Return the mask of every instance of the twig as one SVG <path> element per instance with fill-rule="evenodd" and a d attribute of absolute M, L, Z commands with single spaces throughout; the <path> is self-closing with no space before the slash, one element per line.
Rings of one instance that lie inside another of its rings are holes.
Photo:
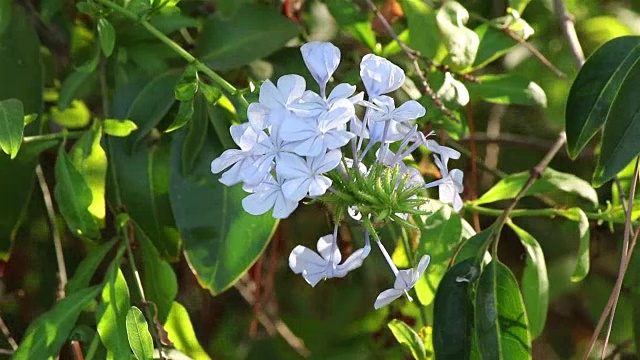
<path fill-rule="evenodd" d="M 16 341 L 11 334 L 6 324 L 0 314 L 0 328 L 2 332 L 5 336 L 7 340 L 13 351 L 17 351 L 18 345 Z"/>
<path fill-rule="evenodd" d="M 565 6 L 562 0 L 554 0 L 554 6 L 556 14 L 559 20 L 564 34 L 571 50 L 575 62 L 578 69 L 581 68 L 585 61 L 584 54 L 576 33 L 574 23 L 572 18 L 567 11 Z"/>
<path fill-rule="evenodd" d="M 272 320 L 265 311 L 261 311 L 256 314 L 257 319 L 263 326 L 269 335 L 274 336 L 277 332 L 287 343 L 287 344 L 301 356 L 307 359 L 310 355 L 310 352 L 304 344 L 303 340 L 296 336 L 281 319 L 277 318 Z M 240 294 L 251 306 L 257 301 L 256 300 L 251 289 L 252 285 L 255 286 L 255 284 L 245 277 L 240 279 L 234 286 L 238 290 Z"/>
<path fill-rule="evenodd" d="M 413 66 L 424 90 L 430 97 L 438 109 L 444 113 L 447 117 L 456 122 L 460 122 L 460 119 L 447 108 L 437 96 L 434 90 L 431 88 L 424 72 L 420 67 L 418 53 L 416 50 L 410 48 L 399 38 L 386 19 L 371 0 L 365 0 L 365 1 L 371 10 L 378 18 L 388 33 L 398 44 L 407 57 L 411 60 Z"/>
<path fill-rule="evenodd" d="M 47 183 L 40 164 L 38 164 L 35 170 L 39 185 L 42 192 L 46 210 L 51 229 L 52 236 L 54 244 L 59 277 L 58 292 L 57 296 L 58 300 L 65 298 L 65 287 L 68 281 L 68 279 L 65 262 L 64 255 L 62 248 L 60 233 L 56 219 L 51 193 Z"/>

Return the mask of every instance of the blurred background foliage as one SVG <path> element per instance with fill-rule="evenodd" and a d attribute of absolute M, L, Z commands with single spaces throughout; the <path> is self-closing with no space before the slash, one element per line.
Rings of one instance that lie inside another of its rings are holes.
<path fill-rule="evenodd" d="M 204 138 L 187 140 L 203 143 L 198 153 L 184 154 L 180 161 L 169 160 L 173 147 L 182 145 L 157 129 L 167 129 L 181 110 L 172 88 L 186 63 L 138 24 L 114 12 L 107 15 L 112 28 L 94 20 L 108 14 L 95 3 L 64 0 L 4 0 L 0 6 L 0 99 L 20 98 L 27 114 L 38 113 L 43 120 L 26 127 L 25 135 L 89 128 L 95 116 L 135 120 L 139 129 L 127 138 L 111 140 L 109 154 L 117 175 L 122 202 L 160 254 L 143 281 L 166 285 L 171 279 L 157 267 L 168 266 L 176 273 L 175 298 L 181 305 L 164 304 L 164 316 L 182 344 L 182 351 L 197 359 L 297 359 L 308 352 L 313 359 L 405 359 L 409 355 L 396 341 L 386 324 L 395 317 L 414 327 L 418 314 L 416 303 L 401 301 L 373 312 L 373 298 L 390 276 L 378 254 L 346 278 L 326 281 L 313 289 L 287 268 L 287 255 L 297 243 L 310 247 L 332 228 L 330 216 L 318 205 L 301 206 L 295 214 L 274 227 L 270 219 L 244 218 L 246 226 L 263 221 L 263 238 L 274 232 L 268 245 L 239 237 L 231 252 L 260 257 L 234 287 L 232 278 L 195 277 L 191 269 L 208 256 L 206 244 L 179 234 L 173 219 L 182 227 L 185 222 L 225 221 L 226 213 L 217 212 L 219 198 L 197 185 L 209 178 L 208 161 L 228 142 L 227 126 L 236 120 L 234 107 L 227 97 L 214 106 L 193 104 L 195 117 L 204 118 Z M 330 0 L 170 0 L 149 22 L 239 88 L 290 73 L 300 74 L 313 84 L 297 48 L 304 41 L 331 41 L 342 50 L 342 62 L 335 77 L 341 81 L 357 82 L 359 58 L 372 50 L 403 66 L 411 80 L 395 95 L 400 98 L 418 98 L 430 111 L 437 108 L 422 90 L 408 60 L 362 1 Z M 469 123 L 473 125 L 475 152 L 488 166 L 509 173 L 525 171 L 536 165 L 564 127 L 564 110 L 571 83 L 578 73 L 550 0 L 532 0 L 521 15 L 536 32 L 528 41 L 567 77 L 560 78 L 522 45 L 514 44 L 504 57 L 495 59 L 472 75 L 511 73 L 535 82 L 547 97 L 526 105 L 484 101 L 470 84 L 471 103 L 454 111 L 464 120 L 460 126 L 434 110 L 428 126 L 470 148 Z M 58 269 L 46 208 L 33 171 L 38 153 L 46 178 L 53 179 L 57 142 L 25 143 L 16 161 L 0 156 L 0 231 L 3 238 L 3 261 L 0 268 L 0 312 L 14 339 L 22 339 L 29 323 L 56 303 Z M 617 274 L 621 228 L 604 223 L 591 223 L 591 271 L 582 283 L 570 282 L 579 242 L 576 223 L 563 218 L 519 217 L 515 223 L 538 240 L 545 254 L 549 276 L 549 309 L 545 329 L 533 343 L 534 359 L 563 359 L 576 357 L 583 353 Z M 567 0 L 566 5 L 573 18 L 586 56 L 611 38 L 640 33 L 640 2 L 629 0 Z M 631 355 L 636 351 L 633 328 L 640 325 L 636 317 L 627 316 L 638 309 L 637 284 L 640 258 L 633 261 L 619 305 L 611 340 L 618 354 Z M 376 1 L 398 34 L 426 55 L 431 34 L 420 34 L 420 27 L 409 27 L 422 1 Z M 594 169 L 597 149 L 593 143 L 573 162 L 562 149 L 550 167 L 589 180 Z M 69 274 L 98 244 L 75 237 L 59 215 L 58 219 Z M 508 0 L 468 0 L 459 2 L 472 14 L 467 26 L 474 30 L 486 20 L 505 16 Z M 499 256 L 520 279 L 524 267 L 525 251 L 514 233 L 505 229 Z M 183 171 L 183 166 L 198 168 L 182 183 L 184 196 L 191 196 L 180 213 L 169 189 L 169 173 Z M 466 183 L 465 199 L 472 199 L 490 188 L 499 179 L 478 168 L 476 184 Z M 77 326 L 71 334 L 84 344 L 96 334 L 90 326 Z M 597 190 L 601 204 L 618 201 L 608 185 Z M 126 1 L 128 8 L 143 13 L 153 4 L 143 0 Z M 115 32 L 115 47 L 96 39 L 98 32 Z M 444 81 L 441 71 L 428 73 L 434 90 Z M 471 162 L 465 157 L 456 166 L 471 174 Z M 100 281 L 109 271 L 103 263 L 94 277 Z M 479 216 L 481 229 L 490 225 L 494 218 Z M 117 235 L 109 226 L 100 235 L 103 240 Z M 134 283 L 126 264 L 121 268 L 128 284 Z M 108 210 L 101 220 L 111 225 L 116 220 Z M 536 199 L 524 199 L 522 206 L 539 207 Z M 6 337 L 0 335 L 0 348 L 11 349 Z M 630 167 L 620 178 L 627 185 L 632 173 Z M 107 185 L 107 202 L 114 202 L 112 186 Z M 61 358 L 72 358 L 71 350 L 64 346 Z M 181 242 L 190 243 L 185 249 L 189 262 L 180 250 Z M 467 211 L 461 215 L 473 225 L 472 213 Z M 399 248 L 393 256 L 401 264 L 403 255 Z M 419 333 L 427 339 L 431 331 L 428 326 Z M 140 240 L 133 251 L 145 251 Z M 352 243 L 343 240 L 344 250 L 348 252 Z M 90 325 L 92 315 L 81 314 Z M 435 171 L 424 163 L 423 172 Z M 44 92 L 38 87 L 44 78 Z"/>

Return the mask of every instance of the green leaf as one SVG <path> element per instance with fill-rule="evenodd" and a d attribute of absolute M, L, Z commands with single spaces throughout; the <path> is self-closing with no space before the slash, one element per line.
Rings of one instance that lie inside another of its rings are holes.
<path fill-rule="evenodd" d="M 89 58 L 85 60 L 82 64 L 76 67 L 76 70 L 82 72 L 95 72 L 100 61 L 100 53 L 101 47 L 97 42 L 93 44 L 93 48 L 90 54 L 89 53 Z"/>
<path fill-rule="evenodd" d="M 226 109 L 218 104 L 207 107 L 208 117 L 212 126 L 212 131 L 214 131 L 217 136 L 219 142 L 224 149 L 229 149 L 234 148 L 237 146 L 230 134 L 230 127 L 235 119 L 234 115 Z"/>
<path fill-rule="evenodd" d="M 126 328 L 129 344 L 137 360 L 153 360 L 153 350 L 154 352 L 153 341 L 146 320 L 141 310 L 134 306 L 132 306 L 127 313 L 126 318 Z"/>
<path fill-rule="evenodd" d="M 470 258 L 462 261 L 449 269 L 440 283 L 435 298 L 433 312 L 434 316 L 433 329 L 433 347 L 437 359 L 453 360 L 466 359 L 470 357 L 472 345 L 472 329 L 474 321 L 473 312 L 473 305 L 471 298 L 472 285 L 480 271 L 480 267 L 475 258 Z"/>
<path fill-rule="evenodd" d="M 414 359 L 419 360 L 425 360 L 427 359 L 425 346 L 422 340 L 415 331 L 406 324 L 400 320 L 394 319 L 387 325 L 392 332 L 397 341 L 401 344 L 405 345 L 405 347 L 409 349 Z"/>
<path fill-rule="evenodd" d="M 84 102 L 79 100 L 73 100 L 70 105 L 71 106 L 62 111 L 55 107 L 51 107 L 51 118 L 58 124 L 69 129 L 78 129 L 83 128 L 90 124 L 91 118 L 91 112 Z"/>
<path fill-rule="evenodd" d="M 357 4 L 349 0 L 326 0 L 324 2 L 340 28 L 348 33 L 372 50 L 376 48 L 377 41 L 369 19 L 363 12 Z"/>
<path fill-rule="evenodd" d="M 571 277 L 571 281 L 578 282 L 584 279 L 589 272 L 590 264 L 590 260 L 589 255 L 590 251 L 590 236 L 589 221 L 583 210 L 579 208 L 571 208 L 559 212 L 559 215 L 563 216 L 572 221 L 576 221 L 578 226 L 579 235 L 580 241 L 577 260 L 573 273 Z"/>
<path fill-rule="evenodd" d="M 103 132 L 108 135 L 112 136 L 121 137 L 126 137 L 133 131 L 138 129 L 137 125 L 133 121 L 129 120 L 109 119 L 105 119 L 103 122 Z"/>
<path fill-rule="evenodd" d="M 110 138 L 109 158 L 111 162 L 109 170 L 113 173 L 108 179 L 110 196 L 114 196 L 117 191 L 129 214 L 149 237 L 162 256 L 169 259 L 177 259 L 180 246 L 180 236 L 176 228 L 169 200 L 170 149 L 168 139 L 162 138 L 158 141 L 147 143 L 129 152 L 133 146 L 134 140 L 132 136 L 125 138 Z"/>
<path fill-rule="evenodd" d="M 470 93 L 479 97 L 488 102 L 500 104 L 534 105 L 535 106 L 546 107 L 547 103 L 546 95 L 543 89 L 534 82 L 516 74 L 505 74 L 503 75 L 485 75 L 477 77 L 480 83 L 476 83 L 468 82 L 466 86 Z"/>
<path fill-rule="evenodd" d="M 516 279 L 508 268 L 494 259 L 484 270 L 480 277 L 476 291 L 475 316 L 475 330 L 482 358 L 487 359 L 531 359 L 531 339 L 528 329 L 528 322 L 523 302 Z"/>
<path fill-rule="evenodd" d="M 160 254 L 151 241 L 136 223 L 135 228 L 136 240 L 140 247 L 140 251 L 142 259 L 142 281 L 148 300 L 154 303 L 157 309 L 157 317 L 160 322 L 165 321 L 178 291 L 178 286 L 176 276 L 171 266 L 166 261 L 161 258 Z"/>
<path fill-rule="evenodd" d="M 200 82 L 199 88 L 200 88 L 207 101 L 207 103 L 211 105 L 215 105 L 222 96 L 222 91 L 218 88 L 214 86 L 207 84 L 203 82 Z"/>
<path fill-rule="evenodd" d="M 12 357 L 16 360 L 47 359 L 57 357 L 62 347 L 67 340 L 78 318 L 84 307 L 94 299 L 100 291 L 100 286 L 91 287 L 79 290 L 59 301 L 48 311 L 40 316 L 29 325 L 21 342 L 16 352 Z"/>
<path fill-rule="evenodd" d="M 8 1 L 4 1 L 0 3 L 0 36 L 1 36 L 3 32 L 4 32 L 11 22 L 12 4 L 12 2 Z"/>
<path fill-rule="evenodd" d="M 557 171 L 547 167 L 543 172 L 541 177 L 530 187 L 524 196 L 530 196 L 536 194 L 546 193 L 554 191 L 560 191 L 565 193 L 574 194 L 589 201 L 596 207 L 598 203 L 597 192 L 585 181 L 574 175 Z M 501 180 L 473 203 L 482 204 L 514 198 L 523 187 L 530 176 L 530 172 L 521 172 L 512 174 Z"/>
<path fill-rule="evenodd" d="M 112 24 L 105 18 L 98 18 L 97 27 L 98 33 L 102 50 L 105 56 L 108 57 L 112 54 L 115 45 L 115 41 L 116 37 L 115 30 Z"/>
<path fill-rule="evenodd" d="M 130 298 L 126 280 L 117 265 L 110 268 L 107 281 L 102 291 L 101 303 L 96 316 L 98 333 L 109 354 L 108 358 L 119 359 L 129 359 L 131 353 L 127 337 L 126 317 L 130 306 Z"/>
<path fill-rule="evenodd" d="M 198 89 L 199 81 L 197 71 L 195 67 L 189 65 L 185 70 L 181 76 L 180 79 L 176 85 L 174 92 L 175 99 L 181 101 L 188 101 L 192 100 L 196 93 Z"/>
<path fill-rule="evenodd" d="M 78 140 L 74 145 L 70 152 L 70 158 L 75 167 L 83 177 L 91 192 L 92 200 L 88 210 L 93 215 L 100 227 L 104 227 L 104 222 L 106 209 L 105 198 L 105 190 L 107 170 L 107 161 L 106 154 L 101 145 L 102 131 L 101 126 L 99 122 L 95 122 L 91 129 L 87 130 Z"/>
<path fill-rule="evenodd" d="M 98 238 L 100 234 L 97 224 L 89 209 L 92 203 L 92 193 L 83 176 L 75 166 L 64 150 L 63 144 L 59 149 L 55 167 L 55 171 L 56 183 L 54 193 L 59 209 L 67 224 L 72 233 L 79 236 L 94 239 Z"/>
<path fill-rule="evenodd" d="M 183 174 L 187 174 L 191 172 L 197 160 L 203 145 L 207 138 L 209 121 L 208 111 L 204 96 L 198 94 L 195 100 L 195 109 L 193 117 L 187 126 L 187 132 L 184 143 L 182 153 L 182 169 Z"/>
<path fill-rule="evenodd" d="M 194 113 L 194 99 L 189 99 L 191 100 L 181 102 L 177 113 L 173 121 L 165 131 L 165 133 L 171 132 L 175 130 L 179 129 L 186 125 L 191 119 Z"/>
<path fill-rule="evenodd" d="M 173 303 L 166 322 L 164 323 L 164 327 L 168 334 L 169 340 L 173 343 L 175 348 L 194 359 L 205 360 L 211 360 L 210 356 L 209 356 L 199 343 L 188 313 L 184 307 L 179 302 L 173 302 Z"/>
<path fill-rule="evenodd" d="M 515 10 L 520 14 L 522 14 L 526 7 L 529 3 L 532 0 L 509 0 L 509 7 Z"/>
<path fill-rule="evenodd" d="M 265 57 L 281 48 L 291 39 L 300 33 L 300 27 L 273 8 L 264 5 L 250 4 L 243 4 L 235 15 L 226 19 L 217 14 L 206 20 L 202 32 L 198 38 L 196 53 L 208 66 L 215 70 L 220 70 L 236 68 L 258 59 Z"/>
<path fill-rule="evenodd" d="M 634 62 L 620 86 L 615 98 L 609 107 L 608 117 L 604 126 L 599 158 L 594 174 L 593 184 L 600 186 L 618 174 L 630 162 L 640 154 L 640 112 L 640 103 L 637 97 L 637 85 L 640 81 L 640 49 L 636 53 Z"/>
<path fill-rule="evenodd" d="M 512 230 L 516 233 L 526 251 L 527 256 L 526 263 L 522 277 L 522 293 L 530 328 L 532 338 L 535 338 L 542 334 L 546 320 L 549 300 L 549 281 L 547 273 L 546 263 L 542 249 L 536 239 L 520 227 L 516 226 L 513 222 L 509 221 L 508 224 Z"/>
<path fill-rule="evenodd" d="M 461 5 L 455 1 L 446 1 L 438 11 L 436 17 L 437 25 L 444 39 L 444 43 L 449 53 L 449 58 L 452 64 L 455 69 L 463 69 L 473 64 L 478 50 L 479 42 L 479 38 L 477 34 L 463 25 L 469 20 L 469 12 Z"/>
<path fill-rule="evenodd" d="M 436 212 L 428 216 L 419 217 L 423 224 L 418 223 L 420 230 L 420 238 L 418 250 L 416 256 L 418 259 L 428 253 L 431 257 L 429 265 L 429 270 L 418 282 L 415 287 L 420 303 L 426 306 L 432 303 L 439 283 L 447 271 L 450 259 L 457 249 L 462 239 L 462 220 L 459 214 L 454 213 L 449 206 L 443 206 Z"/>
<path fill-rule="evenodd" d="M 201 285 L 214 294 L 218 294 L 231 286 L 251 266 L 264 250 L 274 231 L 276 223 L 270 213 L 259 216 L 250 215 L 242 209 L 241 200 L 247 195 L 239 185 L 230 188 L 220 183 L 217 176 L 211 176 L 209 162 L 221 154 L 221 149 L 213 145 L 217 143 L 214 135 L 210 131 L 190 174 L 182 174 L 182 153 L 186 136 L 186 130 L 182 129 L 173 137 L 171 164 L 171 186 L 170 190 L 171 204 L 184 244 L 184 252 Z M 201 199 L 209 199 L 205 203 Z"/>
<path fill-rule="evenodd" d="M 74 71 L 66 77 L 62 84 L 57 102 L 57 106 L 60 111 L 64 111 L 72 104 L 73 100 L 77 99 L 88 92 L 97 82 L 97 73 Z"/>
<path fill-rule="evenodd" d="M 96 270 L 105 257 L 117 242 L 113 239 L 99 245 L 90 251 L 82 260 L 76 269 L 73 276 L 66 285 L 66 291 L 68 295 L 78 291 L 88 286 Z"/>
<path fill-rule="evenodd" d="M 21 101 L 16 99 L 9 99 L 0 101 L 0 148 L 13 159 L 15 158 L 20 148 L 23 139 L 24 121 L 24 109 Z"/>
<path fill-rule="evenodd" d="M 174 88 L 179 79 L 179 75 L 172 72 L 168 72 L 158 76 L 148 83 L 136 97 L 128 111 L 126 118 L 135 122 L 139 129 L 135 138 L 134 146 L 138 147 L 152 129 L 156 127 L 169 111 L 175 101 L 174 96 Z"/>
<path fill-rule="evenodd" d="M 458 251 L 454 260 L 454 264 L 457 264 L 467 259 L 473 258 L 478 260 L 479 263 L 481 259 L 490 259 L 490 257 L 486 251 L 493 238 L 493 228 L 489 227 L 478 233 L 472 236 L 463 243 Z"/>
<path fill-rule="evenodd" d="M 606 43 L 596 50 L 588 59 L 578 74 L 571 87 L 567 102 L 565 115 L 568 153 L 575 159 L 589 141 L 609 119 L 613 119 L 612 108 L 614 102 L 621 93 L 623 83 L 628 83 L 631 70 L 640 55 L 640 36 L 626 36 L 617 38 Z M 626 105 L 622 102 L 618 107 Z"/>
<path fill-rule="evenodd" d="M 518 43 L 501 30 L 497 29 L 489 23 L 484 23 L 476 28 L 475 31 L 478 35 L 479 39 L 479 44 L 477 54 L 471 70 L 481 69 L 482 68 L 509 52 Z"/>
<path fill-rule="evenodd" d="M 442 42 L 440 36 L 436 19 L 436 12 L 431 7 L 421 0 L 404 0 L 401 2 L 404 12 L 407 17 L 409 32 L 409 46 L 414 49 L 419 51 L 423 55 L 430 58 L 434 58 Z M 396 43 L 394 40 L 392 43 Z"/>

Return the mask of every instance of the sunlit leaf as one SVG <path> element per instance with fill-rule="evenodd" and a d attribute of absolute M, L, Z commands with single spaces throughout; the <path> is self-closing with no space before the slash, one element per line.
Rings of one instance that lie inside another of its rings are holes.
<path fill-rule="evenodd" d="M 178 350 L 194 359 L 210 360 L 210 357 L 199 343 L 188 313 L 186 309 L 178 302 L 174 301 L 166 321 L 164 327 L 168 334 L 170 340 Z"/>
<path fill-rule="evenodd" d="M 475 314 L 475 330 L 482 358 L 487 359 L 531 359 L 531 337 L 529 333 L 527 316 L 517 282 L 510 270 L 496 259 L 486 266 L 480 277 L 476 291 Z"/>
<path fill-rule="evenodd" d="M 129 344 L 137 360 L 149 360 L 153 359 L 153 341 L 145 318 L 141 310 L 134 306 L 132 306 L 126 314 L 126 328 Z"/>
<path fill-rule="evenodd" d="M 234 15 L 226 19 L 217 14 L 206 20 L 196 48 L 198 56 L 212 69 L 217 70 L 236 68 L 257 59 L 263 58 L 284 46 L 287 41 L 298 35 L 301 29 L 296 24 L 285 17 L 275 9 L 264 5 L 250 4 L 243 4 Z"/>
<path fill-rule="evenodd" d="M 101 126 L 99 122 L 95 122 L 91 129 L 87 130 L 74 145 L 69 154 L 72 161 L 75 167 L 83 177 L 91 192 L 92 198 L 91 204 L 88 209 L 90 213 L 94 216 L 100 227 L 104 227 L 104 222 L 106 210 L 105 197 L 105 190 L 107 170 L 107 161 L 106 154 L 101 145 L 102 131 Z"/>
<path fill-rule="evenodd" d="M 423 55 L 430 58 L 434 58 L 442 42 L 438 27 L 436 20 L 436 11 L 424 2 L 420 0 L 403 0 L 401 3 L 407 18 L 409 30 L 409 40 L 408 44 L 414 49 L 419 51 Z"/>
<path fill-rule="evenodd" d="M 444 39 L 445 45 L 449 53 L 449 58 L 454 68 L 463 69 L 473 64 L 478 50 L 479 42 L 479 38 L 477 34 L 464 26 L 469 18 L 469 12 L 461 5 L 455 1 L 446 1 L 438 11 L 436 17 L 438 27 Z"/>
<path fill-rule="evenodd" d="M 138 128 L 136 124 L 130 120 L 108 119 L 103 120 L 103 132 L 108 135 L 119 137 L 125 137 Z"/>
<path fill-rule="evenodd" d="M 65 343 L 79 316 L 84 307 L 90 302 L 99 294 L 100 290 L 99 286 L 92 287 L 79 290 L 59 301 L 48 311 L 40 316 L 29 325 L 17 350 L 12 359 L 18 360 L 47 359 L 56 357 Z"/>
<path fill-rule="evenodd" d="M 414 359 L 419 360 L 427 360 L 425 345 L 417 333 L 401 320 L 395 319 L 388 323 L 389 328 L 398 342 L 409 349 Z"/>
<path fill-rule="evenodd" d="M 0 148 L 13 159 L 16 157 L 22 143 L 24 126 L 24 109 L 21 101 L 16 99 L 0 100 Z"/>
<path fill-rule="evenodd" d="M 240 186 L 228 187 L 220 183 L 217 176 L 210 174 L 210 161 L 221 154 L 221 149 L 217 147 L 215 138 L 210 131 L 190 174 L 182 174 L 182 154 L 187 131 L 183 129 L 175 134 L 172 146 L 171 187 L 170 192 L 171 204 L 177 224 L 183 239 L 185 254 L 200 284 L 214 294 L 218 294 L 232 285 L 255 261 L 267 245 L 276 224 L 270 214 L 255 216 L 245 213 L 240 200 L 247 195 Z"/>
<path fill-rule="evenodd" d="M 547 103 L 547 98 L 543 89 L 537 84 L 519 75 L 509 74 L 503 75 L 485 75 L 477 77 L 480 83 L 474 83 L 470 82 L 465 85 L 470 93 L 479 97 L 488 102 L 500 104 L 534 105 L 535 106 L 546 107 Z"/>
<path fill-rule="evenodd" d="M 472 67 L 474 69 L 480 69 L 509 52 L 518 43 L 506 34 L 503 30 L 497 29 L 489 23 L 484 23 L 476 28 L 475 31 L 479 37 L 479 44 L 477 54 Z"/>
<path fill-rule="evenodd" d="M 549 281 L 547 273 L 546 263 L 542 249 L 536 239 L 520 227 L 516 226 L 513 222 L 509 221 L 508 224 L 518 237 L 526 251 L 527 256 L 526 263 L 522 277 L 522 291 L 523 299 L 529 322 L 531 335 L 534 338 L 542 334 L 546 320 L 548 310 L 549 298 Z"/>
<path fill-rule="evenodd" d="M 175 99 L 181 101 L 187 101 L 192 100 L 196 93 L 198 89 L 199 82 L 196 68 L 192 66 L 187 66 L 176 85 L 174 92 Z"/>
<path fill-rule="evenodd" d="M 574 175 L 557 171 L 547 167 L 543 172 L 541 177 L 529 188 L 525 195 L 527 196 L 546 193 L 554 191 L 559 191 L 576 195 L 589 201 L 595 206 L 598 204 L 598 199 L 597 194 L 590 184 Z M 523 187 L 531 175 L 528 171 L 512 174 L 501 180 L 478 199 L 479 200 L 473 201 L 477 204 L 482 204 L 514 198 Z"/>
<path fill-rule="evenodd" d="M 127 336 L 126 318 L 130 305 L 129 291 L 123 274 L 117 266 L 112 266 L 109 272 L 107 281 L 102 291 L 101 302 L 96 316 L 98 333 L 111 358 L 118 359 L 126 359 L 130 357 L 130 349 Z"/>
<path fill-rule="evenodd" d="M 98 238 L 100 234 L 97 223 L 89 209 L 92 204 L 92 193 L 90 188 L 82 175 L 64 150 L 64 146 L 60 146 L 55 166 L 56 183 L 54 191 L 55 196 L 60 212 L 63 216 L 71 232 L 79 236 L 93 239 Z"/>

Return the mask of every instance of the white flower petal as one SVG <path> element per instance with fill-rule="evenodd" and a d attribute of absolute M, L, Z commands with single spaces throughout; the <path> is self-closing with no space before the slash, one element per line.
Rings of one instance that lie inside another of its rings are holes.
<path fill-rule="evenodd" d="M 387 305 L 398 298 L 402 296 L 404 292 L 403 290 L 392 289 L 388 289 L 380 293 L 376 299 L 375 304 L 374 302 L 374 307 L 376 310 Z"/>
<path fill-rule="evenodd" d="M 215 174 L 220 172 L 247 157 L 246 153 L 240 150 L 236 149 L 228 149 L 222 153 L 219 157 L 213 160 L 211 164 L 211 172 Z"/>
<path fill-rule="evenodd" d="M 331 186 L 332 180 L 325 176 L 320 175 L 314 177 L 314 180 L 310 182 L 309 186 L 308 191 L 309 196 L 313 197 L 317 197 L 322 195 L 326 193 L 327 189 Z"/>
<path fill-rule="evenodd" d="M 289 257 L 289 266 L 294 273 L 299 274 L 303 273 L 303 271 L 314 272 L 322 271 L 326 267 L 327 261 L 320 256 L 314 251 L 303 246 L 299 245 L 294 248 Z"/>
<path fill-rule="evenodd" d="M 356 135 L 348 131 L 342 131 L 334 130 L 329 132 L 324 135 L 324 144 L 327 149 L 331 150 L 340 148 L 348 143 Z"/>
<path fill-rule="evenodd" d="M 310 158 L 310 168 L 316 173 L 325 173 L 336 168 L 340 162 L 342 157 L 342 153 L 339 149 L 335 149 L 327 152 L 326 154 L 316 157 Z"/>
<path fill-rule="evenodd" d="M 282 191 L 285 198 L 294 201 L 298 201 L 304 198 L 307 194 L 311 185 L 312 181 L 309 177 L 299 177 L 297 178 L 293 178 L 285 181 L 282 186 Z"/>
<path fill-rule="evenodd" d="M 281 98 L 285 107 L 291 104 L 302 96 L 305 90 L 306 83 L 303 77 L 299 75 L 293 74 L 289 74 L 283 76 L 279 78 L 277 83 L 278 90 L 281 94 Z"/>
<path fill-rule="evenodd" d="M 319 85 L 323 95 L 328 81 L 338 66 L 340 61 L 340 50 L 332 44 L 327 42 L 320 42 L 314 41 L 302 45 L 300 49 L 302 54 L 303 59 L 307 67 L 314 78 Z"/>
<path fill-rule="evenodd" d="M 441 185 L 439 187 L 439 200 L 444 203 L 452 203 L 455 195 L 457 195 L 457 193 L 453 185 L 450 181 L 446 181 Z"/>
<path fill-rule="evenodd" d="M 269 109 L 273 109 L 282 106 L 281 101 L 281 97 L 280 93 L 275 85 L 270 80 L 266 80 L 260 87 L 259 96 L 259 103 Z"/>
<path fill-rule="evenodd" d="M 463 182 L 463 178 L 464 174 L 461 170 L 457 169 L 453 169 L 449 174 L 450 178 L 451 178 L 456 189 L 457 194 L 458 193 L 462 193 L 464 191 Z"/>
<path fill-rule="evenodd" d="M 414 277 L 414 271 L 416 270 L 412 269 L 399 270 L 397 274 L 396 273 L 396 278 L 394 284 L 394 288 L 400 290 L 408 290 L 412 288 L 415 284 Z"/>
<path fill-rule="evenodd" d="M 463 202 L 461 197 L 459 194 L 455 194 L 452 202 L 452 206 L 454 211 L 457 212 L 461 210 L 463 206 Z"/>
<path fill-rule="evenodd" d="M 275 191 L 265 192 L 261 192 L 260 186 L 255 193 L 249 195 L 242 200 L 242 206 L 246 212 L 252 215 L 260 215 L 265 213 L 269 211 L 273 206 L 275 202 L 277 195 Z"/>
<path fill-rule="evenodd" d="M 421 258 L 417 267 L 417 271 L 418 279 L 424 273 L 430 262 L 430 256 L 428 255 L 423 255 Z"/>
<path fill-rule="evenodd" d="M 422 105 L 416 101 L 411 100 L 404 103 L 399 107 L 393 111 L 392 119 L 396 121 L 401 122 L 417 119 L 425 115 L 426 111 Z"/>
<path fill-rule="evenodd" d="M 297 155 L 289 153 L 282 153 L 276 167 L 276 172 L 278 176 L 284 179 L 289 179 L 308 176 L 309 172 L 305 159 Z"/>
<path fill-rule="evenodd" d="M 288 199 L 284 196 L 283 191 L 278 191 L 273 207 L 273 212 L 272 214 L 274 218 L 279 219 L 283 219 L 288 217 L 298 206 L 298 202 Z"/>
<path fill-rule="evenodd" d="M 339 84 L 332 90 L 327 99 L 327 101 L 331 104 L 341 99 L 347 99 L 351 101 L 349 98 L 354 94 L 356 90 L 356 86 L 350 84 L 344 83 Z"/>
<path fill-rule="evenodd" d="M 370 99 L 376 98 L 377 96 L 391 92 L 399 88 L 404 83 L 405 77 L 404 71 L 396 65 L 384 58 L 371 54 L 363 56 L 360 66 L 360 75 L 364 84 L 365 88 Z"/>
<path fill-rule="evenodd" d="M 263 105 L 259 103 L 251 103 L 247 110 L 247 114 L 249 122 L 254 128 L 259 129 L 265 129 L 269 125 L 268 120 L 269 109 Z"/>
<path fill-rule="evenodd" d="M 341 260 L 341 254 L 337 245 L 335 242 L 336 241 L 332 233 L 319 238 L 317 245 L 318 252 L 327 263 L 333 265 L 338 264 Z"/>

